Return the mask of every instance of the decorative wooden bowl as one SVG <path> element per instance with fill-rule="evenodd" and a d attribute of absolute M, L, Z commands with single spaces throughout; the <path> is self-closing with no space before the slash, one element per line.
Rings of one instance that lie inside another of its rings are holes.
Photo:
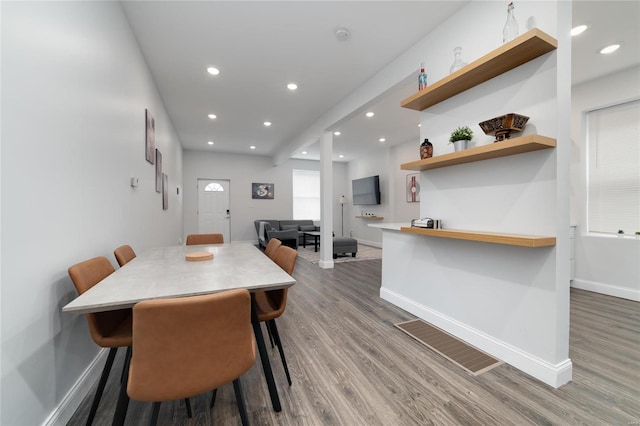
<path fill-rule="evenodd" d="M 187 261 L 201 261 L 212 260 L 213 258 L 213 253 L 209 252 L 194 252 L 192 253 L 188 253 L 185 257 Z"/>
<path fill-rule="evenodd" d="M 525 127 L 529 119 L 529 117 L 514 113 L 510 113 L 478 123 L 486 135 L 495 135 L 496 139 L 495 142 L 502 141 L 510 138 L 512 132 L 521 132 Z"/>

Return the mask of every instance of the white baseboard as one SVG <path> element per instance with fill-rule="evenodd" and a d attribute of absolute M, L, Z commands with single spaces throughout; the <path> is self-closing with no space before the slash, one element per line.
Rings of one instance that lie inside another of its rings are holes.
<path fill-rule="evenodd" d="M 360 244 L 374 247 L 381 248 L 382 248 L 382 243 L 379 242 L 369 241 L 361 239 L 355 239 L 359 242 L 357 243 Z"/>
<path fill-rule="evenodd" d="M 333 269 L 334 267 L 334 261 L 332 260 L 325 261 L 323 260 L 319 260 L 318 266 L 323 269 Z"/>
<path fill-rule="evenodd" d="M 388 289 L 381 288 L 380 293 L 381 298 L 432 324 L 497 358 L 549 385 L 557 388 L 572 380 L 572 362 L 569 358 L 557 364 L 552 364 L 518 348 L 497 339 L 491 336 L 472 328 L 465 324 L 429 308 Z"/>
<path fill-rule="evenodd" d="M 572 281 L 572 287 L 602 294 L 630 300 L 638 302 L 640 299 L 640 290 L 636 290 L 607 284 L 574 278 Z"/>
<path fill-rule="evenodd" d="M 74 385 L 64 397 L 60 403 L 41 426 L 63 426 L 67 424 L 84 399 L 90 391 L 92 387 L 100 378 L 109 350 L 105 348 L 100 350 L 98 354 L 79 378 Z"/>

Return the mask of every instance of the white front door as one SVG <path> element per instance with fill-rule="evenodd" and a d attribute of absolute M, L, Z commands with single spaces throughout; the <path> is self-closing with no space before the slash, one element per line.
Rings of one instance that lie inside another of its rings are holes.
<path fill-rule="evenodd" d="M 230 196 L 229 192 L 230 184 L 230 180 L 220 180 L 198 179 L 198 211 L 199 233 L 219 233 L 223 234 L 225 242 L 230 242 L 230 212 L 229 208 L 230 202 Z"/>

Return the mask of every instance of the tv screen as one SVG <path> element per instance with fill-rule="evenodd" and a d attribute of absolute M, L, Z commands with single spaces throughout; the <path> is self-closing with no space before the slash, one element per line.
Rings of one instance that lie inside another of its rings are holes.
<path fill-rule="evenodd" d="M 379 176 L 377 175 L 364 178 L 356 179 L 352 181 L 353 205 L 375 205 L 380 204 L 380 199 Z"/>

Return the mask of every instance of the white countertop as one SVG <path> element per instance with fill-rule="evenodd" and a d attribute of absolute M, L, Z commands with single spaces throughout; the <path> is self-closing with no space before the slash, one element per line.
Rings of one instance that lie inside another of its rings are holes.
<path fill-rule="evenodd" d="M 385 230 L 389 230 L 400 231 L 401 226 L 402 227 L 409 227 L 412 225 L 409 223 L 387 223 L 384 222 L 380 223 L 376 223 L 368 224 L 369 227 L 375 228 L 379 228 Z"/>

